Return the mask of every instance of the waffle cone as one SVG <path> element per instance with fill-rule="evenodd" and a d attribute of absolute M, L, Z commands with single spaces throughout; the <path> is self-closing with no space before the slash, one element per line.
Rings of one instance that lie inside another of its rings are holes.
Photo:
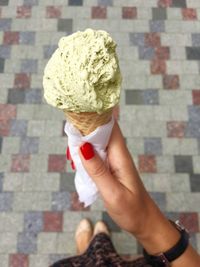
<path fill-rule="evenodd" d="M 95 112 L 86 112 L 78 113 L 66 111 L 64 110 L 65 115 L 68 121 L 69 120 L 84 136 L 89 134 L 95 130 L 98 127 L 107 123 L 111 120 L 112 113 L 112 109 L 110 109 L 110 110 L 102 114 L 99 114 Z"/>

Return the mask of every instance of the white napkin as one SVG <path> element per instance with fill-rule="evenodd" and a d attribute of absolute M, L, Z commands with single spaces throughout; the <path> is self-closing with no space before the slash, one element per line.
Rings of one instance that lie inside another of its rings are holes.
<path fill-rule="evenodd" d="M 64 130 L 68 137 L 68 144 L 70 151 L 71 156 L 75 164 L 76 169 L 75 182 L 75 186 L 78 193 L 80 202 L 83 202 L 86 207 L 90 205 L 97 199 L 98 195 L 98 190 L 95 184 L 90 177 L 83 166 L 78 153 L 79 148 L 82 143 L 88 142 L 92 144 L 94 148 L 103 160 L 105 161 L 107 155 L 106 154 L 105 150 L 108 144 L 110 137 L 114 124 L 114 118 L 112 117 L 111 121 L 106 124 L 99 127 L 92 132 L 88 136 L 83 136 L 77 128 L 75 128 L 67 119 Z"/>

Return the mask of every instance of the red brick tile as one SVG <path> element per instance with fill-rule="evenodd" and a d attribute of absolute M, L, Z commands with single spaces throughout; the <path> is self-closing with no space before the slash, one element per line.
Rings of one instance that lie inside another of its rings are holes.
<path fill-rule="evenodd" d="M 161 7 L 170 7 L 172 4 L 172 0 L 159 0 L 158 2 L 158 6 Z"/>
<path fill-rule="evenodd" d="M 120 113 L 120 109 L 119 105 L 118 105 L 114 107 L 113 111 L 113 115 L 115 120 L 119 120 Z"/>
<path fill-rule="evenodd" d="M 14 87 L 17 88 L 23 89 L 30 88 L 31 79 L 30 75 L 29 75 L 25 73 L 17 73 L 19 74 L 15 74 Z"/>
<path fill-rule="evenodd" d="M 194 233 L 199 232 L 199 228 L 198 215 L 196 212 L 189 212 L 187 213 L 180 213 L 179 218 L 180 222 L 190 231 L 188 232 Z"/>
<path fill-rule="evenodd" d="M 10 254 L 9 257 L 9 267 L 28 267 L 29 265 L 29 260 L 28 255 L 20 254 Z"/>
<path fill-rule="evenodd" d="M 18 6 L 17 9 L 17 13 L 16 17 L 19 18 L 30 18 L 31 16 L 31 6 Z"/>
<path fill-rule="evenodd" d="M 107 17 L 107 11 L 106 7 L 102 6 L 94 6 L 96 7 L 92 7 L 92 13 L 91 15 L 92 19 L 106 19 Z"/>
<path fill-rule="evenodd" d="M 182 15 L 184 20 L 196 20 L 197 18 L 197 14 L 196 9 L 190 8 L 182 8 Z"/>
<path fill-rule="evenodd" d="M 89 211 L 90 209 L 89 207 L 85 208 L 83 203 L 80 202 L 78 196 L 79 195 L 75 192 L 72 192 L 71 195 L 71 203 L 70 210 L 75 211 Z"/>
<path fill-rule="evenodd" d="M 63 213 L 61 212 L 55 212 L 47 211 L 49 212 L 44 212 L 43 215 L 44 231 L 47 232 L 61 232 L 63 228 Z"/>
<path fill-rule="evenodd" d="M 48 166 L 48 171 L 51 172 L 65 172 L 66 166 L 66 156 L 64 155 L 49 155 Z"/>
<path fill-rule="evenodd" d="M 8 45 L 19 44 L 19 32 L 13 32 L 9 31 L 11 32 L 4 32 L 3 40 L 3 44 Z"/>
<path fill-rule="evenodd" d="M 179 80 L 179 76 L 177 75 L 164 75 L 163 78 L 163 85 L 164 89 L 178 89 L 180 85 Z"/>
<path fill-rule="evenodd" d="M 157 172 L 156 161 L 156 159 L 154 155 L 139 155 L 139 170 L 140 172 L 149 173 L 153 173 Z"/>
<path fill-rule="evenodd" d="M 15 105 L 7 104 L 0 104 L 0 120 L 7 120 L 12 119 L 16 117 L 16 107 Z"/>
<path fill-rule="evenodd" d="M 169 60 L 170 58 L 170 52 L 169 47 L 156 47 L 155 50 L 155 58 L 153 59 L 164 60 Z"/>
<path fill-rule="evenodd" d="M 195 105 L 200 105 L 200 89 L 196 90 L 194 90 L 192 91 L 193 103 Z"/>
<path fill-rule="evenodd" d="M 181 138 L 185 136 L 186 122 L 178 121 L 170 121 L 172 122 L 167 122 L 167 135 L 168 137 L 172 137 Z"/>
<path fill-rule="evenodd" d="M 12 157 L 11 172 L 29 172 L 29 165 L 30 159 L 30 155 L 13 155 Z"/>
<path fill-rule="evenodd" d="M 135 7 L 122 7 L 122 18 L 125 19 L 133 19 L 137 18 L 137 8 Z"/>
<path fill-rule="evenodd" d="M 160 47 L 161 45 L 160 34 L 156 32 L 152 32 L 150 33 L 145 33 L 145 43 L 147 46 L 156 47 Z"/>
<path fill-rule="evenodd" d="M 0 120 L 0 136 L 9 136 L 10 128 L 10 120 Z"/>
<path fill-rule="evenodd" d="M 57 6 L 47 6 L 46 9 L 46 17 L 49 18 L 60 18 L 61 14 L 61 7 Z"/>
<path fill-rule="evenodd" d="M 151 74 L 166 74 L 166 62 L 163 60 L 155 60 L 151 61 Z"/>

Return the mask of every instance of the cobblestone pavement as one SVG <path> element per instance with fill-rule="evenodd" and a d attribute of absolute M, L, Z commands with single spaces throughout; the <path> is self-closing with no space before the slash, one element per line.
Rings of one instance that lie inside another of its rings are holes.
<path fill-rule="evenodd" d="M 199 231 L 200 211 L 200 7 L 199 0 L 90 0 L 0 0 L 0 142 L 0 261 L 2 267 L 44 267 L 56 260 L 75 253 L 73 232 L 81 217 L 88 217 L 95 221 L 102 218 L 107 222 L 113 233 L 113 239 L 119 253 L 124 255 L 140 253 L 141 249 L 135 240 L 116 226 L 106 212 L 100 199 L 86 211 L 78 202 L 73 183 L 74 174 L 65 157 L 67 138 L 63 133 L 64 116 L 61 112 L 45 104 L 43 100 L 42 78 L 44 67 L 57 45 L 59 38 L 78 30 L 83 30 L 88 27 L 108 30 L 118 44 L 118 51 L 123 78 L 123 89 L 120 107 L 120 123 L 128 145 L 137 165 L 147 189 L 163 211 L 172 219 L 178 218 L 190 229 L 192 244 L 200 250 L 200 235 Z"/>

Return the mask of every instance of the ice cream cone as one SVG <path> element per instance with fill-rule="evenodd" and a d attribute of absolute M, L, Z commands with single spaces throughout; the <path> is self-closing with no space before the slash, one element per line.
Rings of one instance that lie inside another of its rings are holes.
<path fill-rule="evenodd" d="M 71 112 L 64 110 L 65 115 L 68 121 L 69 120 L 84 136 L 89 134 L 95 130 L 96 128 L 109 122 L 111 119 L 113 109 L 109 109 L 109 110 L 103 113 L 104 114 L 99 114 L 95 112 L 83 112 L 79 113 Z"/>

